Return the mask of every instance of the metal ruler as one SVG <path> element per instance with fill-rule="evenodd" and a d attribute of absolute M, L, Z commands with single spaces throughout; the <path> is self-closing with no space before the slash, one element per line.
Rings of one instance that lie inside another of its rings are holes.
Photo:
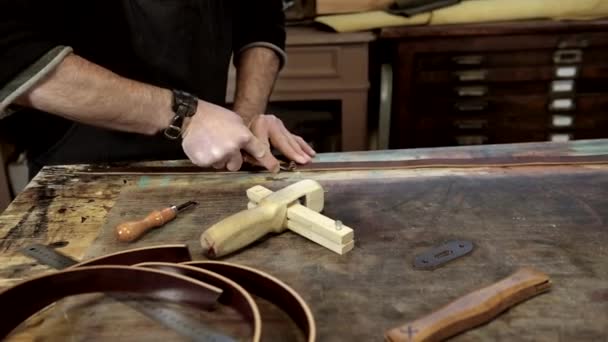
<path fill-rule="evenodd" d="M 142 301 L 137 296 L 128 294 L 114 294 L 108 293 L 107 296 L 119 301 L 128 306 L 138 311 L 193 341 L 202 342 L 236 342 L 233 338 L 214 331 L 199 321 L 191 317 L 186 316 L 172 309 L 158 306 L 150 302 Z M 21 253 L 35 260 L 41 264 L 46 265 L 59 270 L 67 268 L 78 263 L 78 261 L 45 245 L 39 244 L 33 244 L 21 249 Z"/>

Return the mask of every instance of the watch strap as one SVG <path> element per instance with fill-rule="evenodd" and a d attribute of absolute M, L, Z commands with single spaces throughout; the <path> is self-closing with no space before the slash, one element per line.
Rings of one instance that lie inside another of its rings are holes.
<path fill-rule="evenodd" d="M 178 139 L 181 135 L 183 130 L 183 125 L 185 118 L 193 116 L 197 111 L 198 99 L 191 94 L 184 91 L 173 89 L 172 92 L 172 110 L 175 114 L 169 126 L 165 129 L 164 134 L 166 137 L 172 140 Z"/>

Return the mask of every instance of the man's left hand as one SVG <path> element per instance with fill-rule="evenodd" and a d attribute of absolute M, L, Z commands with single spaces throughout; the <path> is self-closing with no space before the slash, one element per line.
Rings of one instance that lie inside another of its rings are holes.
<path fill-rule="evenodd" d="M 268 146 L 268 155 L 271 156 L 270 149 L 271 145 L 288 158 L 300 164 L 308 164 L 316 154 L 316 153 L 303 138 L 289 132 L 283 124 L 282 120 L 273 115 L 267 114 L 257 116 L 250 122 L 249 126 L 254 136 L 256 136 L 260 142 Z M 272 157 L 276 162 L 277 168 L 279 163 L 276 158 Z"/>

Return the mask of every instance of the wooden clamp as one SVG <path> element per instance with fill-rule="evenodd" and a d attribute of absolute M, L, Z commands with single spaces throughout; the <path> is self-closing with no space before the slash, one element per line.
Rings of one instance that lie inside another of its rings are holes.
<path fill-rule="evenodd" d="M 319 213 L 324 209 L 324 190 L 318 182 L 311 180 L 303 180 L 275 192 L 261 186 L 256 186 L 247 190 L 247 195 L 249 199 L 248 209 L 235 214 L 217 223 L 205 231 L 201 237 L 201 244 L 205 253 L 211 257 L 219 257 L 233 252 L 255 241 L 270 232 L 279 233 L 289 229 L 341 255 L 351 250 L 354 246 L 354 234 L 352 229 Z"/>

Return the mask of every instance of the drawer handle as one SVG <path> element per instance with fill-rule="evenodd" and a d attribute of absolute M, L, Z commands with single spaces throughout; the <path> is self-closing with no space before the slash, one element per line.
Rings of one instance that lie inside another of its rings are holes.
<path fill-rule="evenodd" d="M 460 87 L 456 87 L 455 90 L 459 97 L 478 97 L 487 95 L 489 89 L 485 86 L 462 86 Z"/>
<path fill-rule="evenodd" d="M 467 55 L 463 56 L 456 56 L 452 58 L 452 60 L 455 64 L 460 65 L 469 65 L 467 66 L 476 65 L 480 65 L 484 62 L 485 58 L 484 56 L 480 55 Z"/>
<path fill-rule="evenodd" d="M 454 126 L 458 128 L 459 129 L 482 129 L 487 127 L 487 120 L 457 120 L 453 122 Z"/>
<path fill-rule="evenodd" d="M 555 142 L 566 142 L 572 140 L 572 136 L 571 134 L 561 133 L 555 133 L 550 135 L 550 141 Z"/>
<path fill-rule="evenodd" d="M 461 136 L 455 136 L 456 140 L 459 145 L 480 145 L 485 143 L 488 141 L 488 137 L 483 135 L 463 135 Z"/>
<path fill-rule="evenodd" d="M 588 47 L 590 46 L 590 42 L 588 38 L 582 37 L 573 37 L 575 38 L 563 39 L 558 42 L 558 48 L 561 49 L 584 48 Z"/>
<path fill-rule="evenodd" d="M 578 72 L 579 68 L 576 66 L 564 66 L 560 67 L 555 68 L 555 76 L 558 78 L 574 78 L 578 76 Z"/>
<path fill-rule="evenodd" d="M 551 84 L 551 93 L 569 93 L 574 91 L 574 87 L 575 83 L 574 80 L 556 80 L 558 81 L 553 81 Z"/>
<path fill-rule="evenodd" d="M 566 50 L 559 50 L 554 53 L 553 59 L 555 64 L 574 64 L 581 63 L 583 54 L 581 50 L 575 49 L 570 49 Z"/>
<path fill-rule="evenodd" d="M 572 126 L 574 120 L 572 116 L 566 115 L 553 115 L 552 120 L 552 126 L 557 128 L 570 127 Z"/>
<path fill-rule="evenodd" d="M 486 110 L 488 107 L 488 102 L 486 101 L 469 101 L 467 102 L 458 102 L 454 104 L 454 108 L 458 111 L 462 112 L 481 111 Z"/>
<path fill-rule="evenodd" d="M 574 109 L 575 108 L 575 104 L 573 99 L 569 98 L 561 98 L 559 99 L 554 99 L 550 102 L 549 109 L 552 111 L 570 111 Z"/>
<path fill-rule="evenodd" d="M 455 72 L 454 74 L 456 78 L 460 81 L 468 82 L 469 81 L 482 81 L 486 79 L 487 75 L 487 71 L 485 70 L 467 70 L 469 71 L 465 71 Z"/>

